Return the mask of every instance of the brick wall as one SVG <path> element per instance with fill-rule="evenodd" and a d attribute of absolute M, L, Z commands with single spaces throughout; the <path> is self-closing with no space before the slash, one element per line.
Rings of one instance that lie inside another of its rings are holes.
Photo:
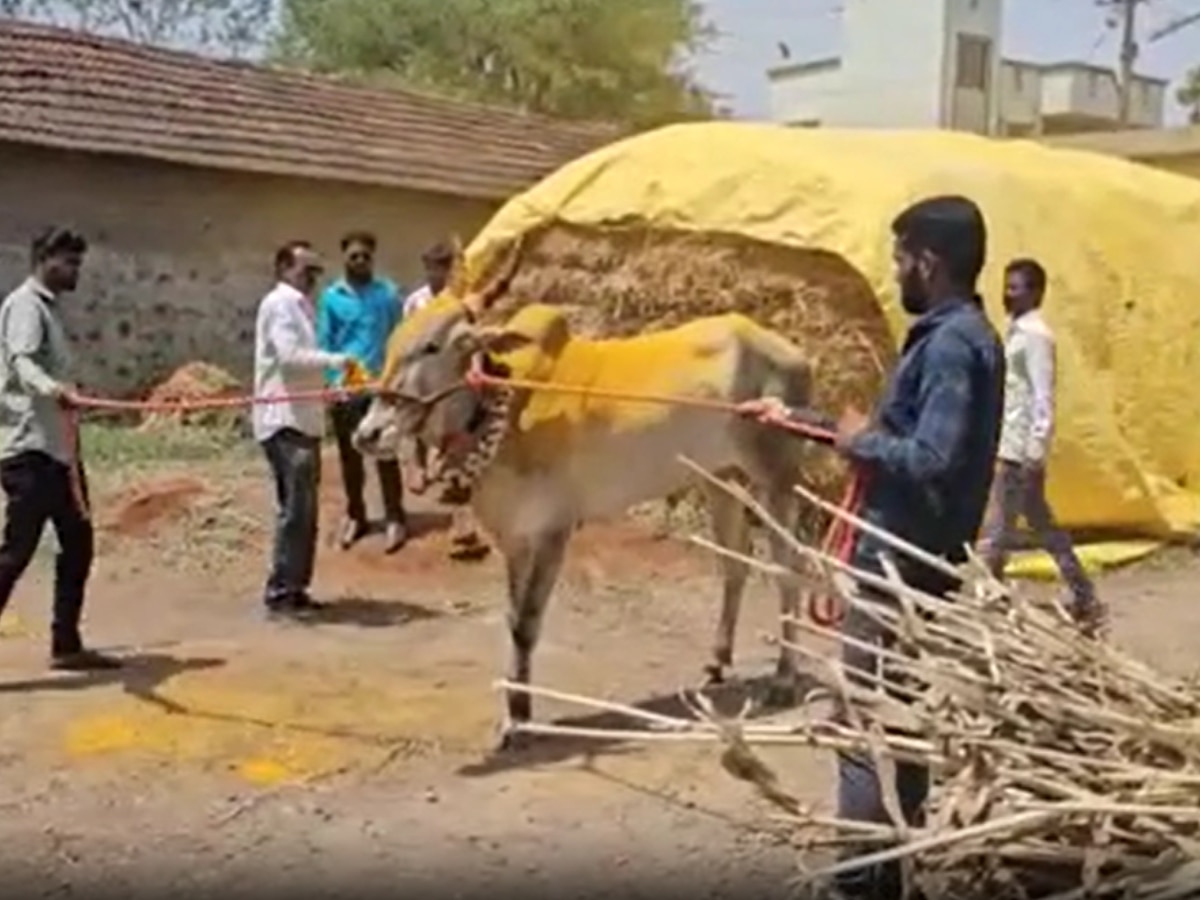
<path fill-rule="evenodd" d="M 431 241 L 456 231 L 466 242 L 493 212 L 488 204 L 446 196 L 279 177 L 220 172 L 133 159 L 63 152 L 0 143 L 0 290 L 6 293 L 27 275 L 29 238 L 42 224 L 69 224 L 83 231 L 92 245 L 78 293 L 63 300 L 64 318 L 79 360 L 79 382 L 109 395 L 141 391 L 187 361 L 205 360 L 248 378 L 251 364 L 255 308 L 270 283 L 273 249 L 290 238 L 309 238 L 337 265 L 338 239 L 349 228 L 369 228 L 380 237 L 380 269 L 405 285 L 414 285 L 420 274 L 419 254 Z"/>

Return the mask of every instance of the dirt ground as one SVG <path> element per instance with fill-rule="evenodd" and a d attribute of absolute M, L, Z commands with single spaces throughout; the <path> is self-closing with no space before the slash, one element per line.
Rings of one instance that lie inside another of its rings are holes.
<path fill-rule="evenodd" d="M 346 553 L 323 545 L 315 593 L 338 603 L 335 620 L 310 627 L 266 622 L 258 604 L 270 514 L 265 473 L 255 456 L 247 455 L 93 473 L 100 542 L 86 625 L 92 643 L 126 656 L 126 670 L 102 677 L 55 675 L 44 668 L 52 547 L 41 554 L 0 624 L 0 864 L 7 886 L 29 885 L 28 896 L 174 891 L 229 896 L 272 888 L 299 896 L 338 896 L 365 889 L 396 895 L 420 889 L 468 897 L 511 885 L 527 896 L 638 895 L 723 896 L 751 885 L 760 896 L 782 896 L 797 864 L 791 848 L 762 830 L 766 810 L 721 769 L 711 746 L 599 746 L 554 739 L 515 757 L 493 756 L 499 700 L 492 688 L 507 655 L 499 561 L 450 563 L 441 514 L 414 504 L 421 536 L 395 557 L 384 557 L 375 538 Z M 624 522 L 586 529 L 573 547 L 536 661 L 535 680 L 563 690 L 645 704 L 695 684 L 711 640 L 717 602 L 713 563 L 702 552 Z M 1189 555 L 1172 553 L 1102 582 L 1115 613 L 1116 639 L 1171 671 L 1194 667 L 1200 611 L 1194 597 L 1197 567 Z M 747 678 L 768 672 L 773 660 L 760 635 L 773 627 L 774 593 L 761 581 L 752 588 L 740 637 L 739 671 Z M 833 762 L 806 750 L 768 755 L 798 794 L 817 802 L 829 801 Z M 336 465 L 327 461 L 323 525 L 334 526 L 339 511 Z M 573 708 L 541 702 L 536 715 L 547 722 L 581 717 Z"/>

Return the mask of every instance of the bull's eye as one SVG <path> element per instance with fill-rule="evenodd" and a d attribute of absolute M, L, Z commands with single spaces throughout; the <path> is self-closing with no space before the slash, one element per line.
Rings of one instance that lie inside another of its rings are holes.
<path fill-rule="evenodd" d="M 435 342 L 428 342 L 422 346 L 422 353 L 425 355 L 436 355 L 440 350 L 439 345 Z"/>

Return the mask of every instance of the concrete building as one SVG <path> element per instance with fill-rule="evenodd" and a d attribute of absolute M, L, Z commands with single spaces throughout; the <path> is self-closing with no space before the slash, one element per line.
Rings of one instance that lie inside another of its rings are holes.
<path fill-rule="evenodd" d="M 944 128 L 996 135 L 1021 136 L 1112 129 L 1118 124 L 1117 80 L 1113 71 L 1076 61 L 1043 65 L 1000 58 L 1003 0 L 923 0 L 919 3 L 900 3 L 895 0 L 844 0 L 842 27 L 844 54 L 836 58 L 782 65 L 767 71 L 774 120 L 797 126 L 912 128 Z M 1165 80 L 1138 76 L 1131 96 L 1131 125 L 1148 128 L 1161 127 L 1167 88 Z"/>
<path fill-rule="evenodd" d="M 336 260 L 339 236 L 351 228 L 370 228 L 379 235 L 382 267 L 405 284 L 419 277 L 419 252 L 433 241 L 456 233 L 467 241 L 501 203 L 569 160 L 611 140 L 614 132 L 406 92 L 366 89 L 331 79 L 229 63 L 8 20 L 0 24 L 0 284 L 5 293 L 27 275 L 29 239 L 46 223 L 74 224 L 93 245 L 78 294 L 64 301 L 64 318 L 77 347 L 87 387 L 108 393 L 136 392 L 187 361 L 208 360 L 244 377 L 250 369 L 255 306 L 270 283 L 272 250 L 287 239 L 308 238 Z"/>

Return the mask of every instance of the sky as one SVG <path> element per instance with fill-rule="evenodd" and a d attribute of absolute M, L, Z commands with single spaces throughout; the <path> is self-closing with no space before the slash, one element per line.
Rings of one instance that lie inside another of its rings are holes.
<path fill-rule="evenodd" d="M 703 0 L 709 16 L 722 34 L 708 55 L 698 62 L 699 74 L 708 87 L 726 95 L 737 117 L 769 118 L 765 69 L 781 62 L 777 43 L 787 43 L 793 61 L 837 55 L 840 48 L 839 0 Z M 1037 62 L 1076 60 L 1115 67 L 1117 63 L 1118 33 L 1105 27 L 1106 12 L 1093 0 L 1006 0 L 1002 53 L 1007 57 Z M 1138 72 L 1177 81 L 1189 67 L 1200 65 L 1200 23 L 1153 43 L 1144 42 L 1148 33 L 1183 14 L 1200 11 L 1200 0 L 1150 0 L 1140 13 L 1142 46 Z M 1173 90 L 1167 117 L 1170 125 L 1185 122 L 1185 113 L 1174 103 Z M 899 2 L 926 2 L 922 0 L 895 0 Z"/>

